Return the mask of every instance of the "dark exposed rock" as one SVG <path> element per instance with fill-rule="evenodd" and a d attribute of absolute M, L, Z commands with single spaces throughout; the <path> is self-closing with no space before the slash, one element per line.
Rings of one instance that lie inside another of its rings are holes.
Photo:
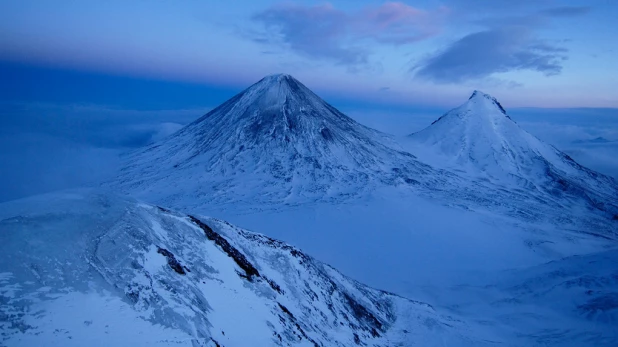
<path fill-rule="evenodd" d="M 346 301 L 351 309 L 353 314 L 360 322 L 364 322 L 366 324 L 370 327 L 369 331 L 371 332 L 372 336 L 376 337 L 380 336 L 377 330 L 383 330 L 383 324 L 372 313 L 350 296 L 344 293 L 344 297 Z"/>
<path fill-rule="evenodd" d="M 294 318 L 293 314 L 283 305 L 279 303 L 278 304 L 281 310 L 292 318 Z"/>
<path fill-rule="evenodd" d="M 277 284 L 272 280 L 264 277 L 264 278 L 266 281 L 271 287 L 274 290 L 280 294 L 285 294 L 285 291 Z"/>
<path fill-rule="evenodd" d="M 192 222 L 199 226 L 204 232 L 207 238 L 212 241 L 221 248 L 224 252 L 230 256 L 245 273 L 240 275 L 246 278 L 250 281 L 252 281 L 254 277 L 259 278 L 263 278 L 270 286 L 274 290 L 279 294 L 283 294 L 285 293 L 278 284 L 272 280 L 260 275 L 259 271 L 248 260 L 239 250 L 234 247 L 222 236 L 216 232 L 209 226 L 200 220 L 193 216 L 189 216 Z M 269 239 L 273 242 L 275 240 Z"/>
<path fill-rule="evenodd" d="M 404 181 L 408 184 L 419 184 L 421 183 L 416 180 L 409 178 L 404 178 Z"/>
<path fill-rule="evenodd" d="M 161 254 L 166 257 L 168 265 L 176 272 L 181 275 L 185 275 L 186 273 L 185 271 L 186 267 L 182 266 L 171 252 L 163 248 L 159 247 L 157 253 Z"/>
<path fill-rule="evenodd" d="M 156 206 L 158 210 L 159 209 L 162 212 L 168 213 L 172 212 L 170 210 L 160 206 Z"/>
<path fill-rule="evenodd" d="M 322 128 L 320 132 L 323 138 L 327 141 L 331 141 L 333 140 L 333 136 L 331 132 L 328 128 Z"/>
<path fill-rule="evenodd" d="M 278 305 L 283 312 L 289 317 L 291 321 L 304 338 L 311 342 L 315 347 L 319 347 L 320 346 L 315 340 L 311 339 L 297 322 L 295 317 L 285 306 L 280 303 L 278 303 Z"/>
<path fill-rule="evenodd" d="M 247 280 L 252 280 L 253 276 L 260 277 L 259 271 L 255 268 L 239 250 L 234 247 L 223 237 L 217 233 L 205 223 L 193 216 L 189 215 L 189 217 L 193 223 L 200 227 L 204 232 L 207 238 L 212 241 L 217 245 L 236 262 L 239 267 L 244 270 Z"/>

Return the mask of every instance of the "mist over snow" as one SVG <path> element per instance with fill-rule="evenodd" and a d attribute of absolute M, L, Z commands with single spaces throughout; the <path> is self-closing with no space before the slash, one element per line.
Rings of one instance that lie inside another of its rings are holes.
<path fill-rule="evenodd" d="M 202 112 L 201 110 L 178 110 L 146 111 L 126 110 L 90 105 L 66 105 L 3 103 L 0 112 L 0 160 L 3 164 L 0 173 L 0 202 L 56 190 L 91 185 L 110 177 L 116 171 L 120 154 L 161 139 L 175 132 Z"/>
<path fill-rule="evenodd" d="M 618 178 L 618 117 L 618 109 L 603 109 L 581 108 L 568 109 L 512 108 L 505 105 L 509 114 L 522 128 L 543 141 L 556 147 L 569 155 L 581 164 L 594 170 L 613 177 Z M 342 108 L 344 112 L 361 123 L 373 128 L 399 137 L 422 130 L 447 111 L 446 109 L 433 108 L 429 109 L 403 110 L 399 108 L 390 108 L 379 109 L 346 107 Z M 602 138 L 608 141 L 593 141 L 598 138 Z"/>
<path fill-rule="evenodd" d="M 0 111 L 0 160 L 3 164 L 0 174 L 0 202 L 60 189 L 83 186 L 109 178 L 117 167 L 120 154 L 164 138 L 207 112 L 209 108 L 199 109 L 144 110 L 123 109 L 96 105 L 49 104 L 35 103 L 29 104 L 4 102 Z M 521 127 L 542 140 L 557 147 L 585 166 L 618 179 L 618 118 L 618 109 L 559 109 L 509 108 L 509 114 Z M 385 107 L 356 107 L 346 104 L 341 110 L 362 124 L 383 132 L 397 136 L 404 136 L 424 128 L 448 110 L 438 108 L 409 110 Z M 599 137 L 607 139 L 601 142 L 590 141 Z"/>
<path fill-rule="evenodd" d="M 513 109 L 510 113 L 520 126 L 542 140 L 553 145 L 564 152 L 568 154 L 583 165 L 605 174 L 618 178 L 618 124 L 618 109 Z M 599 138 L 605 139 L 607 141 L 593 141 Z"/>

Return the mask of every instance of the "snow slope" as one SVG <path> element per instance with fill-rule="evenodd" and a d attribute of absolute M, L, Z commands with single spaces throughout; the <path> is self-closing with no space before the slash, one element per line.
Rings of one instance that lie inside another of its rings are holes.
<path fill-rule="evenodd" d="M 92 191 L 73 191 L 40 196 L 0 205 L 0 325 L 2 345 L 11 346 L 57 345 L 68 346 L 286 346 L 290 345 L 309 346 L 408 346 L 417 344 L 424 346 L 477 346 L 490 344 L 483 341 L 500 339 L 478 325 L 469 325 L 456 318 L 439 314 L 430 305 L 367 287 L 345 276 L 294 247 L 262 235 L 246 231 L 217 219 L 180 214 L 161 207 L 139 203 Z"/>
<path fill-rule="evenodd" d="M 427 151 L 415 151 L 436 168 L 425 164 L 393 142 L 390 137 L 361 125 L 335 109 L 289 75 L 274 75 L 266 77 L 199 119 L 167 138 L 128 155 L 117 178 L 107 184 L 113 189 L 141 199 L 187 211 L 206 211 L 224 206 L 237 211 L 263 211 L 316 203 L 354 201 L 386 188 L 407 192 L 409 197 L 423 196 L 445 204 L 471 210 L 486 210 L 541 223 L 559 224 L 587 232 L 593 229 L 607 237 L 615 237 L 616 228 L 610 220 L 618 213 L 615 202 L 616 184 L 610 179 L 581 167 L 564 155 L 519 129 L 506 115 L 495 99 L 477 92 L 466 105 L 450 113 L 420 135 L 442 150 L 444 159 L 451 157 L 461 143 L 470 142 L 466 150 L 471 153 L 456 156 L 464 161 L 447 165 L 434 161 Z M 456 171 L 452 166 L 466 164 L 479 170 Z M 479 172 L 494 175 L 479 179 Z M 504 187 L 504 181 L 519 183 Z"/>
<path fill-rule="evenodd" d="M 412 135 L 411 146 L 430 167 L 397 147 L 388 136 L 365 127 L 344 116 L 288 75 L 269 76 L 172 136 L 126 157 L 125 169 L 111 187 L 164 206 L 222 216 L 238 224 L 289 241 L 370 285 L 433 303 L 433 307 L 361 285 L 289 245 L 235 227 L 216 219 L 197 217 L 98 193 L 57 194 L 0 205 L 0 284 L 2 301 L 0 325 L 6 345 L 95 345 L 99 343 L 162 345 L 288 345 L 366 345 L 476 346 L 615 345 L 613 301 L 613 256 L 599 257 L 596 265 L 565 260 L 557 271 L 567 275 L 553 276 L 553 263 L 567 256 L 596 257 L 594 253 L 615 247 L 618 221 L 613 221 L 616 183 L 582 167 L 517 127 L 492 97 L 477 93 L 457 112 L 449 113 L 429 128 L 426 142 Z M 580 306 L 597 309 L 601 301 L 610 313 L 577 313 Z M 587 285 L 584 273 L 595 271 L 595 285 Z M 583 287 L 567 284 L 582 277 Z M 584 301 L 587 290 L 600 291 Z M 511 266 L 517 268 L 511 277 L 504 275 Z M 574 301 L 562 303 L 552 293 Z"/>
<path fill-rule="evenodd" d="M 576 265 L 563 259 L 591 259 L 617 247 L 616 240 L 600 236 L 597 229 L 580 229 L 572 225 L 553 225 L 519 217 L 510 217 L 492 210 L 451 208 L 443 206 L 442 202 L 410 195 L 393 189 L 368 198 L 336 204 L 326 203 L 255 213 L 239 213 L 232 208 L 214 213 L 237 225 L 254 230 L 266 231 L 270 236 L 290 242 L 363 283 L 407 297 L 430 303 L 438 310 L 484 326 L 498 336 L 509 336 L 506 341 L 517 346 L 615 346 L 615 323 L 590 321 L 576 307 L 595 297 L 586 294 L 587 289 L 573 288 L 565 293 L 551 290 L 556 286 L 586 274 L 599 279 L 605 293 L 617 292 L 618 286 L 613 277 L 617 268 L 612 257 L 601 257 L 595 262 L 583 261 Z M 511 287 L 531 288 L 527 295 L 512 294 Z M 533 285 L 538 278 L 555 278 L 540 285 Z M 560 264 L 559 271 L 565 276 L 557 277 L 552 264 Z M 553 305 L 563 301 L 565 305 Z"/>
<path fill-rule="evenodd" d="M 423 130 L 408 136 L 405 146 L 422 160 L 436 167 L 457 171 L 467 176 L 505 186 L 512 190 L 523 189 L 529 194 L 537 194 L 545 200 L 550 196 L 555 201 L 563 204 L 571 200 L 582 200 L 590 207 L 606 212 L 609 218 L 618 213 L 618 184 L 614 179 L 585 168 L 552 146 L 541 141 L 518 126 L 508 115 L 500 103 L 495 98 L 476 90 L 466 103 L 448 112 Z"/>
<path fill-rule="evenodd" d="M 532 267 L 495 273 L 480 281 L 469 280 L 466 284 L 434 290 L 432 300 L 440 302 L 471 321 L 485 321 L 494 328 L 509 326 L 518 329 L 518 338 L 529 341 L 528 346 L 618 346 L 618 266 L 618 249 L 595 253 L 568 257 Z"/>
<path fill-rule="evenodd" d="M 168 138 L 129 155 L 120 176 L 112 186 L 132 195 L 169 205 L 191 209 L 202 206 L 208 201 L 217 203 L 244 200 L 259 204 L 273 202 L 280 204 L 295 204 L 321 200 L 338 200 L 364 192 L 381 185 L 410 185 L 418 183 L 419 176 L 425 175 L 428 180 L 434 180 L 429 167 L 416 161 L 412 155 L 402 150 L 386 135 L 361 125 L 332 107 L 291 76 L 282 74 L 266 77 Z"/>

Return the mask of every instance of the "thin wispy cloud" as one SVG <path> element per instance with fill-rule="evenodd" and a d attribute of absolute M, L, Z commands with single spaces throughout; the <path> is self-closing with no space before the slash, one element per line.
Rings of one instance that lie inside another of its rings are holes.
<path fill-rule="evenodd" d="M 417 78 L 428 80 L 438 83 L 461 83 L 469 81 L 491 80 L 495 74 L 524 70 L 534 71 L 550 77 L 562 73 L 564 61 L 568 59 L 568 49 L 555 42 L 538 37 L 538 30 L 557 18 L 581 16 L 589 12 L 590 7 L 552 7 L 538 8 L 546 2 L 533 3 L 523 1 L 513 8 L 514 14 L 510 16 L 494 15 L 476 18 L 474 14 L 469 14 L 471 23 L 485 28 L 466 35 L 430 55 L 422 61 L 416 61 L 411 70 Z"/>
<path fill-rule="evenodd" d="M 368 6 L 356 11 L 344 11 L 329 3 L 318 5 L 310 5 L 288 2 L 272 6 L 253 16 L 252 20 L 261 27 L 259 34 L 251 36 L 253 40 L 262 44 L 278 47 L 312 59 L 329 61 L 354 71 L 371 66 L 373 53 L 380 46 L 402 46 L 437 37 L 449 29 L 449 23 L 466 24 L 477 31 L 469 31 L 446 46 L 427 53 L 425 59 L 413 61 L 411 70 L 417 78 L 438 83 L 461 83 L 469 81 L 490 81 L 500 80 L 493 75 L 507 72 L 524 70 L 537 72 L 546 76 L 554 76 L 562 73 L 564 61 L 568 59 L 568 52 L 563 43 L 544 39 L 539 34 L 539 29 L 556 20 L 585 15 L 592 9 L 586 6 L 556 6 L 553 2 L 544 0 L 532 1 L 527 0 L 515 1 L 498 0 L 490 2 L 478 0 L 447 0 L 443 6 L 429 10 L 414 7 L 402 2 L 385 2 L 379 5 Z M 511 85 L 522 85 L 514 81 L 504 81 Z"/>
<path fill-rule="evenodd" d="M 567 58 L 564 48 L 553 46 L 548 42 L 537 39 L 531 30 L 521 27 L 505 27 L 503 28 L 487 30 L 467 35 L 452 44 L 442 51 L 415 66 L 416 76 L 441 83 L 457 83 L 469 80 L 486 78 L 496 73 L 501 73 L 516 70 L 531 70 L 540 72 L 547 76 L 558 75 L 562 70 L 562 62 Z"/>
<path fill-rule="evenodd" d="M 367 52 L 360 48 L 348 45 L 345 42 L 347 15 L 328 4 L 308 7 L 294 4 L 282 4 L 270 8 L 265 11 L 254 16 L 254 20 L 263 23 L 268 32 L 274 35 L 259 38 L 262 42 L 272 44 L 286 44 L 294 51 L 312 58 L 330 58 L 341 64 L 358 64 L 367 62 Z"/>
<path fill-rule="evenodd" d="M 565 6 L 561 7 L 555 7 L 546 9 L 541 11 L 541 14 L 554 17 L 571 17 L 583 15 L 589 13 L 591 10 L 591 8 L 586 6 Z"/>
<path fill-rule="evenodd" d="M 412 43 L 436 36 L 442 32 L 443 19 L 449 11 L 446 7 L 441 7 L 431 12 L 412 7 L 400 2 L 387 2 L 380 6 L 367 8 L 356 16 L 354 18 L 355 22 L 351 22 L 351 29 L 368 37 L 373 39 L 378 42 L 398 45 Z"/>
<path fill-rule="evenodd" d="M 264 32 L 253 38 L 256 42 L 287 47 L 298 54 L 312 58 L 325 59 L 344 65 L 360 65 L 367 64 L 371 50 L 368 40 L 373 44 L 396 45 L 408 44 L 435 36 L 441 32 L 441 19 L 447 11 L 444 7 L 430 13 L 399 2 L 387 2 L 379 6 L 368 7 L 356 12 L 345 12 L 328 3 L 312 6 L 290 3 L 275 5 L 253 16 L 253 20 L 263 26 Z"/>

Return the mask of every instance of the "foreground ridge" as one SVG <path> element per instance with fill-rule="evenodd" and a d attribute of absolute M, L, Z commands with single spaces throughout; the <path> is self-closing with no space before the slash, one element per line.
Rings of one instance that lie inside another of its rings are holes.
<path fill-rule="evenodd" d="M 183 346 L 241 346 L 251 341 L 252 346 L 293 345 L 330 346 L 354 346 L 358 345 L 389 346 L 422 341 L 431 345 L 446 338 L 463 344 L 464 324 L 440 315 L 429 305 L 370 288 L 350 279 L 294 247 L 268 237 L 241 229 L 221 220 L 181 214 L 161 207 L 134 202 L 100 193 L 78 191 L 46 195 L 2 205 L 0 217 L 0 251 L 4 253 L 0 265 L 0 294 L 5 305 L 0 308 L 2 315 L 3 343 L 30 345 L 97 346 L 102 345 L 162 346 L 172 344 Z M 439 337 L 433 331 L 435 323 L 443 326 Z"/>

